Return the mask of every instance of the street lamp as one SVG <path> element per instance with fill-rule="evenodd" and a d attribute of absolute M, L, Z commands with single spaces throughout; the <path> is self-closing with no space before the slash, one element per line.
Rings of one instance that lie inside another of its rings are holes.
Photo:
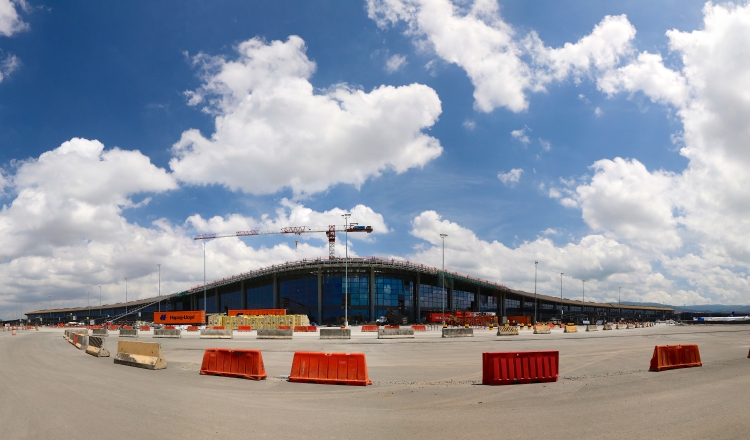
<path fill-rule="evenodd" d="M 584 318 L 586 317 L 585 306 L 585 280 L 582 279 L 582 289 L 583 295 L 582 304 L 583 302 L 582 308 L 582 312 L 584 316 Z"/>
<path fill-rule="evenodd" d="M 442 240 L 442 288 L 443 292 L 442 311 L 441 315 L 442 321 L 443 326 L 445 326 L 445 315 L 444 317 L 445 309 L 445 305 L 447 293 L 445 290 L 445 257 L 444 259 L 445 253 L 445 238 L 449 235 L 441 233 L 440 236 Z"/>
<path fill-rule="evenodd" d="M 345 290 L 344 294 L 345 300 L 345 317 L 344 326 L 348 328 L 348 220 L 351 215 L 350 213 L 341 214 L 345 219 L 346 224 L 345 229 L 345 243 L 346 241 L 345 249 Z"/>
<path fill-rule="evenodd" d="M 564 273 L 560 273 L 561 278 L 560 301 L 560 308 L 561 316 L 560 320 L 562 324 L 563 318 L 563 307 L 562 303 L 563 299 L 563 277 Z"/>
<path fill-rule="evenodd" d="M 534 311 L 534 324 L 536 324 L 537 320 L 537 273 L 538 261 L 535 261 L 535 285 L 534 292 L 535 296 Z"/>
<path fill-rule="evenodd" d="M 125 318 L 127 318 L 127 277 L 125 277 L 125 288 L 126 286 L 125 293 L 126 298 L 125 307 Z"/>
<path fill-rule="evenodd" d="M 90 320 L 91 315 L 90 298 L 90 291 L 87 290 L 87 298 L 88 314 L 87 319 Z"/>
<path fill-rule="evenodd" d="M 100 293 L 100 317 L 101 315 L 101 308 L 102 302 L 101 297 L 102 299 L 101 285 L 97 286 L 99 287 Z"/>
<path fill-rule="evenodd" d="M 159 272 L 158 285 L 158 294 L 159 298 L 158 307 L 158 312 L 160 312 L 160 268 L 161 264 L 157 264 Z"/>
<path fill-rule="evenodd" d="M 618 313 L 620 316 L 621 319 L 621 300 L 620 302 L 621 294 L 621 287 L 618 287 Z"/>
<path fill-rule="evenodd" d="M 208 315 L 207 314 L 207 306 L 206 285 L 206 257 L 205 252 L 206 242 L 204 239 L 203 244 L 203 278 L 203 284 L 204 290 L 203 288 L 204 298 L 204 314 Z M 275 298 L 274 301 L 276 301 Z"/>

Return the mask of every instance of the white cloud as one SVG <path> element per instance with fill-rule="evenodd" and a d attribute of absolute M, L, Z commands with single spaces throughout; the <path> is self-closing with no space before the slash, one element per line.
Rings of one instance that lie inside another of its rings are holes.
<path fill-rule="evenodd" d="M 257 39 L 246 40 L 237 47 L 238 56 L 235 60 L 199 55 L 193 59 L 203 66 L 204 86 L 188 94 L 191 104 L 206 104 L 203 110 L 216 114 L 216 130 L 209 139 L 194 129 L 186 131 L 173 147 L 175 157 L 169 162 L 174 175 L 183 182 L 196 185 L 217 184 L 252 194 L 269 194 L 290 187 L 296 195 L 313 194 L 340 183 L 360 186 L 369 178 L 378 176 L 387 171 L 402 173 L 411 168 L 421 167 L 441 154 L 442 148 L 437 140 L 421 131 L 432 126 L 441 112 L 441 102 L 433 89 L 419 84 L 398 87 L 380 86 L 368 93 L 343 84 L 334 85 L 322 94 L 315 94 L 309 79 L 316 65 L 305 56 L 305 44 L 299 37 L 291 36 L 286 42 L 276 41 L 267 44 Z"/>
<path fill-rule="evenodd" d="M 472 120 L 468 120 L 468 119 L 463 122 L 462 126 L 466 129 L 470 131 L 474 130 L 476 127 L 476 122 Z"/>
<path fill-rule="evenodd" d="M 540 138 L 539 141 L 543 151 L 548 152 L 551 150 L 551 142 Z"/>
<path fill-rule="evenodd" d="M 603 114 L 603 112 L 600 107 L 596 107 L 594 111 L 594 115 L 597 117 L 601 117 Z"/>
<path fill-rule="evenodd" d="M 48 307 L 51 299 L 54 307 L 86 305 L 86 291 L 91 292 L 91 301 L 98 304 L 98 285 L 102 286 L 103 303 L 124 301 L 124 277 L 128 278 L 128 298 L 132 300 L 156 295 L 158 288 L 156 264 L 161 264 L 162 292 L 178 292 L 202 282 L 203 257 L 202 244 L 191 239 L 196 233 L 209 231 L 230 232 L 255 226 L 269 227 L 340 224 L 344 210 L 337 208 L 320 213 L 284 199 L 277 212 L 261 216 L 259 220 L 233 215 L 202 220 L 198 215 L 189 217 L 183 225 L 174 225 L 161 218 L 145 226 L 126 219 L 125 211 L 137 209 L 151 196 L 160 195 L 177 188 L 175 179 L 163 169 L 156 167 L 140 152 L 105 148 L 100 142 L 83 139 L 73 139 L 38 157 L 16 163 L 15 169 L 0 180 L 12 201 L 0 211 L 0 304 L 0 317 L 11 317 L 17 299 L 22 311 Z M 293 239 L 287 242 L 268 247 L 234 238 L 221 239 L 207 243 L 207 275 L 210 280 L 273 264 L 305 258 L 326 257 L 329 251 L 326 242 L 316 246 L 302 240 L 295 252 Z M 352 239 L 373 240 L 375 235 L 389 232 L 382 216 L 365 205 L 357 205 L 351 209 L 351 220 L 375 227 L 373 234 L 351 234 Z M 325 239 L 325 234 L 308 234 L 316 238 Z M 350 253 L 356 255 L 356 246 L 349 245 Z"/>
<path fill-rule="evenodd" d="M 407 27 L 405 33 L 413 38 L 418 47 L 431 49 L 441 58 L 464 69 L 475 88 L 474 95 L 476 109 L 487 113 L 498 107 L 504 107 L 514 112 L 520 112 L 528 107 L 526 92 L 545 91 L 545 85 L 553 81 L 561 81 L 572 75 L 576 81 L 594 72 L 605 71 L 618 63 L 621 57 L 631 53 L 631 42 L 635 35 L 635 29 L 624 16 L 607 16 L 587 35 L 574 44 L 566 43 L 562 48 L 547 48 L 534 31 L 525 37 L 517 36 L 515 29 L 501 18 L 496 0 L 477 0 L 470 3 L 446 0 L 368 0 L 368 15 L 382 28 L 404 22 Z M 524 61 L 525 56 L 531 57 L 532 63 Z"/>
<path fill-rule="evenodd" d="M 5 36 L 11 36 L 14 34 L 27 28 L 28 26 L 20 17 L 16 9 L 16 5 L 10 0 L 0 0 L 0 35 Z"/>
<path fill-rule="evenodd" d="M 553 228 L 547 228 L 546 230 L 541 233 L 544 235 L 560 235 L 560 232 L 557 230 Z"/>
<path fill-rule="evenodd" d="M 538 291 L 550 295 L 559 296 L 561 272 L 565 273 L 565 283 L 564 298 L 580 298 L 581 279 L 586 279 L 587 300 L 617 301 L 617 285 L 639 285 L 629 296 L 629 300 L 648 300 L 669 299 L 668 293 L 674 284 L 652 269 L 647 254 L 601 235 L 588 235 L 577 242 L 558 247 L 548 238 L 539 238 L 531 242 L 525 242 L 512 249 L 497 241 L 487 241 L 480 239 L 470 230 L 444 219 L 434 211 L 425 211 L 413 219 L 411 234 L 428 243 L 407 257 L 411 260 L 434 266 L 442 265 L 442 245 L 440 233 L 448 234 L 445 240 L 445 264 L 447 269 L 480 277 L 502 283 L 509 287 L 533 292 L 534 280 L 534 261 L 539 261 Z"/>
<path fill-rule="evenodd" d="M 407 64 L 405 56 L 396 54 L 388 58 L 385 68 L 388 73 L 393 73 L 399 70 Z"/>
<path fill-rule="evenodd" d="M 530 139 L 526 133 L 527 131 L 531 131 L 531 129 L 527 127 L 525 127 L 522 129 L 514 130 L 510 133 L 513 138 L 519 141 L 525 145 L 525 146 L 529 144 L 530 143 Z"/>
<path fill-rule="evenodd" d="M 510 185 L 517 183 L 520 179 L 520 177 L 524 170 L 516 168 L 517 169 L 513 169 L 506 173 L 498 173 L 498 177 L 505 185 L 512 184 Z"/>

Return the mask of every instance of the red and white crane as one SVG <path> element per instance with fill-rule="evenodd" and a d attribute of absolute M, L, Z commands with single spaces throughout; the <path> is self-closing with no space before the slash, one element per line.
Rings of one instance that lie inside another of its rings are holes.
<path fill-rule="evenodd" d="M 303 233 L 326 233 L 329 244 L 329 259 L 335 259 L 335 244 L 336 232 L 346 232 L 348 233 L 361 232 L 371 233 L 374 229 L 370 226 L 360 226 L 356 223 L 349 223 L 348 227 L 343 225 L 331 225 L 327 227 L 322 226 L 320 227 L 298 226 L 292 227 L 284 227 L 277 230 L 261 230 L 239 231 L 234 233 L 220 234 L 202 234 L 194 237 L 194 240 L 205 240 L 229 237 L 238 237 L 264 235 L 279 234 L 293 234 L 300 235 Z"/>

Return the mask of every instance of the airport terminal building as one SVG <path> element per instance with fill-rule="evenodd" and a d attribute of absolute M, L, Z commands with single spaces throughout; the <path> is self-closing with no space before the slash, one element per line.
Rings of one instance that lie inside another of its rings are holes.
<path fill-rule="evenodd" d="M 154 311 L 204 310 L 208 313 L 226 313 L 229 309 L 284 308 L 290 313 L 309 315 L 310 321 L 320 324 L 337 324 L 343 322 L 345 298 L 344 292 L 348 289 L 348 316 L 351 323 L 373 321 L 390 309 L 407 316 L 410 322 L 422 322 L 428 312 L 457 311 L 494 312 L 499 316 L 534 316 L 535 294 L 511 289 L 501 284 L 406 261 L 372 258 L 311 259 L 285 263 L 247 272 L 194 287 L 186 291 L 155 298 L 98 306 L 32 311 L 25 313 L 32 323 L 56 323 L 90 319 L 102 322 L 116 317 L 126 321 L 151 321 Z M 674 310 L 670 308 L 585 302 L 541 294 L 536 296 L 537 320 L 550 321 L 562 317 L 566 321 L 579 321 L 583 318 L 613 320 L 625 319 L 654 321 L 674 318 Z"/>

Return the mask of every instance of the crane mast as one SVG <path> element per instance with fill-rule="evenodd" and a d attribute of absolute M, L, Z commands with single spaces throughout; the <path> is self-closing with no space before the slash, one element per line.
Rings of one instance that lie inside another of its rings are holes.
<path fill-rule="evenodd" d="M 346 232 L 350 233 L 361 232 L 371 233 L 374 229 L 370 226 L 360 226 L 356 223 L 350 223 L 348 227 L 341 225 L 333 225 L 316 227 L 304 226 L 285 227 L 275 230 L 258 230 L 238 231 L 234 233 L 219 234 L 215 233 L 207 234 L 202 234 L 194 237 L 194 240 L 207 240 L 221 238 L 281 234 L 293 234 L 300 235 L 304 233 L 326 233 L 329 244 L 329 259 L 335 259 L 335 241 L 337 232 Z"/>

